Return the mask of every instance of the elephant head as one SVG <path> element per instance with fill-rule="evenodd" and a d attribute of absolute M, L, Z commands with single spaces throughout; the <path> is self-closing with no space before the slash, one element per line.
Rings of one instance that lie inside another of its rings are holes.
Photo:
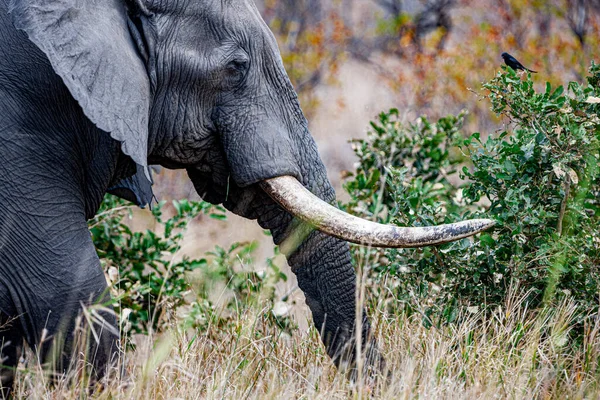
<path fill-rule="evenodd" d="M 400 229 L 356 222 L 356 227 L 340 212 L 332 212 L 311 197 L 291 203 L 296 180 L 315 192 L 328 191 L 329 183 L 324 178 L 323 167 L 294 90 L 286 74 L 275 39 L 251 0 L 229 1 L 216 0 L 199 2 L 185 1 L 136 0 L 84 1 L 80 0 L 38 1 L 11 0 L 9 9 L 17 27 L 26 31 L 30 39 L 42 49 L 90 120 L 122 144 L 122 151 L 140 165 L 148 179 L 147 164 L 153 163 L 172 168 L 187 168 L 199 194 L 213 202 L 228 203 L 231 186 L 246 188 L 258 183 L 275 200 L 301 219 L 330 234 L 352 242 L 385 247 L 412 247 L 443 243 L 472 235 L 491 226 L 490 220 L 477 220 L 435 228 Z M 245 203 L 232 209 L 245 216 L 254 216 L 248 208 L 251 202 L 245 197 Z M 318 205 L 318 215 L 306 214 L 304 204 Z M 291 175 L 295 180 L 271 179 Z M 241 199 L 232 197 L 229 203 L 239 203 Z"/>
<path fill-rule="evenodd" d="M 120 144 L 121 151 L 132 162 L 126 173 L 116 161 L 106 171 L 106 185 L 96 195 L 102 196 L 116 177 L 129 179 L 127 186 L 140 198 L 149 199 L 142 188 L 149 186 L 148 164 L 186 169 L 199 195 L 209 202 L 223 204 L 234 213 L 257 220 L 262 227 L 271 230 L 275 243 L 286 242 L 285 251 L 328 350 L 336 362 L 353 358 L 356 313 L 355 294 L 355 276 L 347 241 L 386 247 L 411 247 L 443 243 L 477 233 L 493 224 L 487 219 L 429 228 L 402 228 L 378 225 L 349 216 L 329 205 L 336 199 L 297 97 L 283 66 L 276 40 L 262 19 L 252 0 L 166 1 L 162 0 L 4 0 L 15 27 L 26 32 L 27 36 L 43 53 L 45 65 L 58 75 L 89 121 Z M 369 340 L 369 321 L 362 316 L 362 344 Z M 132 177 L 134 163 L 139 172 Z"/>

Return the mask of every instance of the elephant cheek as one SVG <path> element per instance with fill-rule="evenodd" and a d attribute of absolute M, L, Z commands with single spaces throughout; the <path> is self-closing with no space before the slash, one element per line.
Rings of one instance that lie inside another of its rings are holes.
<path fill-rule="evenodd" d="M 232 177 L 236 184 L 243 187 L 277 176 L 291 175 L 301 180 L 300 168 L 298 164 L 301 157 L 289 136 L 281 127 L 267 122 L 253 129 L 245 130 L 241 132 L 229 132 L 223 136 L 222 140 Z"/>

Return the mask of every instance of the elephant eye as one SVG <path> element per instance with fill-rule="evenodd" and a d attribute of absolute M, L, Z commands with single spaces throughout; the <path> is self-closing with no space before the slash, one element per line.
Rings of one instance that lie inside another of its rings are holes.
<path fill-rule="evenodd" d="M 248 60 L 243 60 L 239 59 L 241 60 L 234 60 L 228 63 L 228 69 L 234 71 L 239 71 L 244 72 L 248 64 Z"/>
<path fill-rule="evenodd" d="M 249 68 L 250 62 L 247 56 L 245 57 L 238 57 L 228 62 L 225 69 L 227 79 L 229 80 L 229 83 L 240 83 L 244 79 Z"/>

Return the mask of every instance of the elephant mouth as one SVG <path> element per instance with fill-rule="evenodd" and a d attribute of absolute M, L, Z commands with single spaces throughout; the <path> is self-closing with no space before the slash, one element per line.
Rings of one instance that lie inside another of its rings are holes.
<path fill-rule="evenodd" d="M 342 211 L 325 202 L 309 191 L 295 178 L 291 176 L 280 176 L 264 180 L 259 183 L 263 191 L 277 203 L 292 215 L 322 232 L 346 241 L 362 245 L 387 248 L 410 248 L 441 244 L 451 242 L 477 234 L 494 226 L 495 222 L 489 219 L 476 219 L 436 226 L 420 227 L 401 227 L 376 223 L 353 216 Z"/>

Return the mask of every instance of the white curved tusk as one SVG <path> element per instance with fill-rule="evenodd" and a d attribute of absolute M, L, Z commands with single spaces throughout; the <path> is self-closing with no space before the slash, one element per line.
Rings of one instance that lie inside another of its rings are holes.
<path fill-rule="evenodd" d="M 420 227 L 400 227 L 376 223 L 353 216 L 338 209 L 320 199 L 303 186 L 297 179 L 291 176 L 281 176 L 260 182 L 261 188 L 275 201 L 294 216 L 327 234 L 353 243 L 377 247 L 400 248 L 421 247 L 446 243 L 461 239 L 478 233 L 490 228 L 495 225 L 495 221 L 488 219 L 476 219 L 436 226 Z"/>

